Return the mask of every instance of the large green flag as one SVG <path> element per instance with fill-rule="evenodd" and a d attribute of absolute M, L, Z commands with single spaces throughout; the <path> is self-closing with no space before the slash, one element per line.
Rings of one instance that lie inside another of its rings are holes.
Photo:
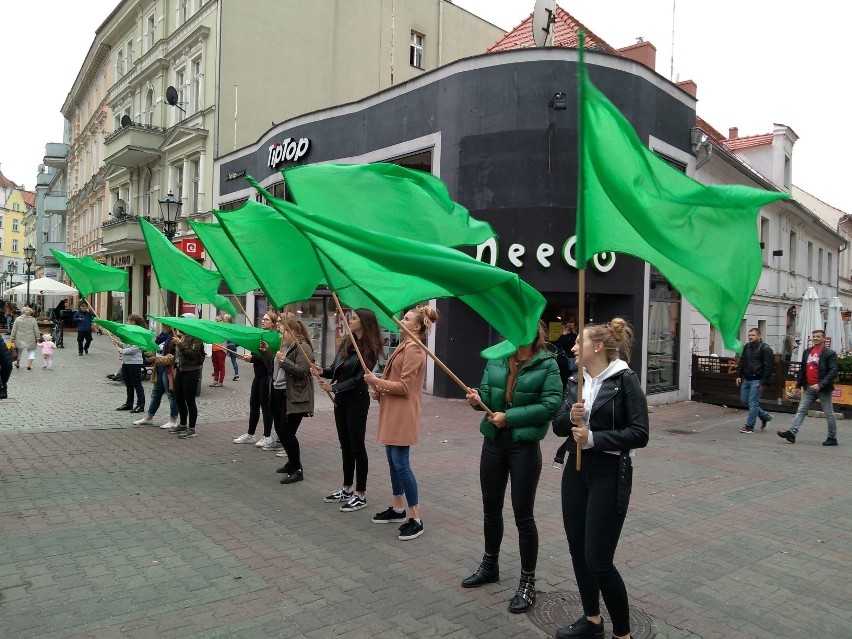
<path fill-rule="evenodd" d="M 274 352 L 280 349 L 280 334 L 276 331 L 265 330 L 251 326 L 193 318 L 173 317 L 156 317 L 155 319 L 164 324 L 175 328 L 204 342 L 216 344 L 226 341 L 230 341 L 256 354 L 260 353 L 260 341 L 262 340 L 266 342 L 270 350 Z"/>
<path fill-rule="evenodd" d="M 211 258 L 230 289 L 235 295 L 258 289 L 259 285 L 256 279 L 237 250 L 220 225 L 213 223 L 204 223 L 188 220 L 189 224 L 196 234 Z"/>
<path fill-rule="evenodd" d="M 87 297 L 93 293 L 107 291 L 116 291 L 129 292 L 129 280 L 127 270 L 107 266 L 96 262 L 92 256 L 77 257 L 51 248 L 52 253 L 78 290 L 82 297 Z"/>
<path fill-rule="evenodd" d="M 309 211 L 317 217 L 346 220 L 351 226 L 373 230 L 389 235 L 450 247 L 477 245 L 496 235 L 489 224 L 473 219 L 465 208 L 451 200 L 446 185 L 432 174 L 387 163 L 357 165 L 319 164 L 297 166 L 284 171 L 285 182 L 297 205 Z"/>
<path fill-rule="evenodd" d="M 581 269 L 596 253 L 610 251 L 633 255 L 654 265 L 686 299 L 721 333 L 726 347 L 739 353 L 741 347 L 738 336 L 743 316 L 761 274 L 762 262 L 756 220 L 760 206 L 789 196 L 785 193 L 766 191 L 738 185 L 712 186 L 704 185 L 681 173 L 643 145 L 633 128 L 613 104 L 589 81 L 581 55 L 579 78 L 579 155 L 576 260 Z"/>
<path fill-rule="evenodd" d="M 93 322 L 101 326 L 109 332 L 116 336 L 122 343 L 137 346 L 146 352 L 155 352 L 159 349 L 155 341 L 155 336 L 153 332 L 143 327 L 133 324 L 126 324 L 109 321 L 94 317 Z"/>
<path fill-rule="evenodd" d="M 266 231 L 287 252 L 273 265 L 265 255 L 252 255 L 250 251 L 240 251 L 255 273 L 261 268 L 274 269 L 280 281 L 290 281 L 291 274 L 312 272 L 315 285 L 323 282 L 351 307 L 362 305 L 379 311 L 379 315 L 386 317 L 422 301 L 435 298 L 456 297 L 476 311 L 509 341 L 518 345 L 531 343 L 536 336 L 539 318 L 546 304 L 542 295 L 514 274 L 481 262 L 455 249 L 384 234 L 350 225 L 347 221 L 320 216 L 275 197 L 261 189 L 254 180 L 248 180 L 263 193 L 270 204 L 289 224 L 266 225 Z M 216 212 L 219 221 L 233 239 L 245 216 L 241 211 Z"/>
<path fill-rule="evenodd" d="M 158 229 L 144 219 L 138 218 L 145 239 L 158 282 L 160 287 L 174 292 L 187 302 L 197 304 L 208 303 L 233 316 L 237 315 L 236 309 L 225 297 L 218 293 L 223 278 L 220 274 L 206 269 L 174 246 Z"/>

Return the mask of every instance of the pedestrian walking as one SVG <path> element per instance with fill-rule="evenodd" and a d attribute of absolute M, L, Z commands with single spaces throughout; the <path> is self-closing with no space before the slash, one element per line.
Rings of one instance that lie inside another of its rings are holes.
<path fill-rule="evenodd" d="M 72 320 L 76 325 L 77 331 L 78 355 L 88 354 L 88 350 L 92 340 L 92 322 L 95 317 L 94 313 L 89 307 L 87 302 L 84 299 L 80 304 L 78 310 L 73 313 Z"/>
<path fill-rule="evenodd" d="M 197 413 L 196 395 L 201 374 L 203 363 L 206 356 L 203 343 L 198 339 L 187 334 L 174 331 L 172 342 L 175 348 L 175 368 L 174 393 L 179 415 L 179 424 L 169 430 L 169 434 L 178 434 L 180 439 L 196 438 Z M 186 313 L 181 316 L 187 318 L 195 318 L 194 314 Z"/>
<path fill-rule="evenodd" d="M 213 387 L 221 387 L 224 385 L 226 353 L 222 344 L 215 343 L 211 344 L 212 352 L 213 382 L 208 386 Z M 223 322 L 222 316 L 217 316 L 214 321 L 219 322 Z"/>
<path fill-rule="evenodd" d="M 234 444 L 256 444 L 260 443 L 264 446 L 271 445 L 272 441 L 271 435 L 273 424 L 272 413 L 270 407 L 270 395 L 274 353 L 269 348 L 265 341 L 260 340 L 258 353 L 251 352 L 243 355 L 243 360 L 253 365 L 253 376 L 249 400 L 249 419 L 247 432 L 234 439 Z M 271 310 L 267 310 L 260 319 L 262 330 L 275 330 L 277 318 L 277 313 Z M 262 415 L 263 421 L 263 437 L 258 441 L 255 435 L 258 423 Z"/>
<path fill-rule="evenodd" d="M 127 410 L 133 413 L 142 413 L 145 409 L 145 394 L 141 376 L 144 360 L 142 351 L 138 346 L 116 342 L 122 361 L 121 374 L 126 390 L 126 402 L 115 409 L 119 411 Z M 148 323 L 140 316 L 132 313 L 128 318 L 128 322 L 147 329 Z M 134 393 L 136 400 L 134 404 Z"/>
<path fill-rule="evenodd" d="M 290 484 L 304 480 L 300 445 L 296 435 L 302 420 L 313 415 L 314 405 L 314 387 L 311 365 L 314 361 L 313 350 L 307 329 L 301 321 L 292 319 L 280 322 L 282 343 L 282 347 L 275 359 L 275 371 L 271 402 L 275 429 L 283 448 L 283 454 L 289 459 L 277 472 L 284 474 L 280 484 Z M 283 376 L 284 380 L 284 397 L 281 399 L 278 380 Z"/>
<path fill-rule="evenodd" d="M 827 422 L 827 437 L 822 446 L 838 446 L 836 420 L 833 409 L 834 380 L 838 374 L 837 353 L 825 345 L 825 331 L 818 329 L 811 333 L 813 346 L 804 351 L 798 375 L 796 387 L 803 390 L 796 414 L 789 429 L 776 433 L 793 445 L 805 417 L 813 402 L 818 398 Z"/>
<path fill-rule="evenodd" d="M 163 395 L 167 396 L 169 403 L 170 415 L 169 420 L 160 426 L 161 429 L 171 429 L 176 427 L 179 413 L 174 394 L 174 358 L 173 329 L 166 325 L 161 325 L 161 331 L 155 339 L 159 347 L 157 353 L 150 354 L 146 358 L 147 362 L 152 365 L 152 376 L 153 386 L 149 405 L 145 416 L 133 422 L 136 426 L 153 423 L 156 414 L 160 406 Z"/>
<path fill-rule="evenodd" d="M 774 358 L 772 349 L 761 340 L 761 331 L 757 328 L 751 328 L 748 332 L 748 342 L 744 347 L 740 358 L 736 383 L 740 390 L 742 403 L 748 406 L 748 412 L 745 425 L 740 429 L 740 433 L 749 434 L 754 432 L 757 418 L 761 419 L 761 430 L 765 429 L 768 422 L 772 420 L 772 415 L 763 409 L 759 403 L 761 394 L 767 385 L 774 368 Z"/>
<path fill-rule="evenodd" d="M 11 375 L 13 366 L 13 360 L 11 352 L 4 338 L 0 335 L 0 400 L 8 398 L 8 381 Z"/>
<path fill-rule="evenodd" d="M 342 342 L 330 367 L 312 366 L 313 373 L 323 376 L 319 383 L 321 390 L 335 393 L 334 417 L 341 450 L 343 473 L 343 485 L 323 498 L 325 503 L 341 503 L 340 512 L 353 512 L 367 507 L 366 492 L 368 469 L 368 457 L 365 444 L 366 424 L 371 401 L 367 384 L 364 380 L 365 371 L 357 356 L 352 337 L 357 344 L 368 371 L 374 368 L 382 352 L 381 337 L 375 314 L 370 309 L 360 308 L 351 312 L 349 319 L 350 334 Z"/>
<path fill-rule="evenodd" d="M 498 560 L 504 529 L 502 512 L 507 484 L 511 477 L 511 502 L 518 531 L 521 562 L 521 575 L 516 593 L 509 603 L 509 612 L 524 613 L 536 602 L 535 578 L 539 541 L 538 531 L 534 516 L 534 505 L 542 464 L 540 441 L 547 433 L 551 421 L 559 408 L 562 397 L 562 384 L 554 354 L 550 350 L 544 326 L 540 324 L 537 338 L 533 343 L 518 347 L 517 351 L 507 358 L 488 362 L 479 388 L 470 390 L 466 397 L 471 405 L 481 411 L 480 400 L 494 413 L 481 419 L 480 432 L 484 435 L 480 464 L 480 482 L 483 502 L 484 554 L 479 567 L 461 583 L 464 588 L 472 588 L 500 580 Z"/>
<path fill-rule="evenodd" d="M 27 370 L 31 370 L 35 357 L 37 344 L 41 336 L 36 319 L 33 316 L 33 310 L 27 306 L 21 308 L 21 315 L 14 320 L 11 331 L 10 338 L 16 349 L 17 354 L 14 367 L 19 368 L 21 359 L 27 360 Z"/>
<path fill-rule="evenodd" d="M 43 369 L 49 370 L 53 370 L 53 359 L 55 351 L 57 347 L 54 342 L 51 334 L 43 334 L 40 341 L 36 346 L 42 351 L 43 359 Z"/>
<path fill-rule="evenodd" d="M 240 358 L 236 350 L 237 348 L 237 344 L 231 341 L 226 341 L 225 346 L 227 350 L 233 370 L 233 376 L 232 381 L 239 381 L 239 371 L 238 362 Z M 224 323 L 234 323 L 234 319 L 232 315 L 226 313 L 221 316 Z"/>
<path fill-rule="evenodd" d="M 638 377 L 628 366 L 633 338 L 632 328 L 621 318 L 615 318 L 606 324 L 593 324 L 584 328 L 581 348 L 584 366 L 583 396 L 579 399 L 576 374 L 570 378 L 565 390 L 565 399 L 553 423 L 554 432 L 561 437 L 569 437 L 582 448 L 580 471 L 576 467 L 576 446 L 568 446 L 570 456 L 562 477 L 562 498 L 563 520 L 584 614 L 572 624 L 557 630 L 556 639 L 604 638 L 604 627 L 600 612 L 601 595 L 611 618 L 613 636 L 619 639 L 629 639 L 630 628 L 627 590 L 613 560 L 627 511 L 632 485 L 632 457 L 635 449 L 647 446 L 649 434 L 647 402 Z"/>
<path fill-rule="evenodd" d="M 379 402 L 379 414 L 377 442 L 384 445 L 389 468 L 392 493 L 392 505 L 372 518 L 374 524 L 400 523 L 398 539 L 405 541 L 415 539 L 423 534 L 424 527 L 420 512 L 420 505 L 417 480 L 410 466 L 410 449 L 418 442 L 421 413 L 423 386 L 426 370 L 426 354 L 406 332 L 402 331 L 399 336 L 402 340 L 388 361 L 380 378 L 372 372 L 365 374 L 364 381 L 372 387 L 371 396 Z M 432 326 L 438 319 L 438 311 L 427 306 L 420 306 L 406 312 L 401 323 L 422 342 L 426 339 Z"/>

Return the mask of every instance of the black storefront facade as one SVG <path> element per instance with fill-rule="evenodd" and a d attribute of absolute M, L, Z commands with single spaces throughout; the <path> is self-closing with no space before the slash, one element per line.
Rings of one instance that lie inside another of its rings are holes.
<path fill-rule="evenodd" d="M 248 173 L 277 195 L 287 194 L 280 170 L 294 164 L 325 162 L 356 163 L 390 161 L 433 172 L 447 184 L 452 198 L 466 207 L 475 218 L 490 222 L 498 237 L 485 245 L 464 250 L 480 259 L 517 273 L 543 294 L 549 303 L 544 318 L 555 339 L 561 321 L 576 322 L 578 276 L 571 252 L 575 225 L 577 166 L 576 50 L 553 48 L 509 51 L 462 60 L 360 101 L 304 115 L 282 123 L 262 135 L 257 143 L 216 159 L 213 173 L 217 208 L 234 208 L 257 194 L 243 178 Z M 627 255 L 599 255 L 587 273 L 587 320 L 604 321 L 618 314 L 632 322 L 637 336 L 631 366 L 640 373 L 652 404 L 688 399 L 689 308 L 652 267 Z M 621 57 L 589 52 L 587 58 L 591 80 L 610 98 L 635 128 L 640 138 L 683 171 L 695 166 L 689 153 L 689 132 L 695 121 L 695 99 L 645 66 Z M 468 384 L 478 385 L 484 364 L 478 352 L 498 339 L 487 323 L 457 300 L 436 300 L 441 319 L 430 341 L 437 355 Z M 430 366 L 427 387 L 437 396 L 460 397 L 461 391 L 444 373 Z M 552 98 L 561 92 L 567 95 L 563 105 Z"/>

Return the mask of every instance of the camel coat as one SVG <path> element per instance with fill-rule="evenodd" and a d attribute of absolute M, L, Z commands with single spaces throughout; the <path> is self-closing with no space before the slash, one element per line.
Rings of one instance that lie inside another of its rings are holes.
<path fill-rule="evenodd" d="M 17 349 L 22 349 L 35 350 L 38 340 L 41 336 L 38 326 L 37 320 L 33 317 L 28 315 L 21 315 L 14 320 L 10 337 Z"/>
<path fill-rule="evenodd" d="M 410 446 L 417 443 L 419 432 L 423 386 L 426 369 L 426 354 L 413 341 L 407 340 L 400 344 L 390 358 L 378 384 L 380 409 L 377 439 L 378 444 L 401 446 Z"/>

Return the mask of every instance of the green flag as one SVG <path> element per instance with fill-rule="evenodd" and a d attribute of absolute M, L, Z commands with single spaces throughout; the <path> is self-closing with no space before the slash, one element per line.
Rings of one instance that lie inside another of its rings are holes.
<path fill-rule="evenodd" d="M 239 252 L 225 233 L 221 226 L 215 223 L 204 223 L 188 220 L 189 224 L 196 234 L 211 258 L 230 289 L 235 295 L 258 289 L 259 285 L 253 274 L 246 264 Z"/>
<path fill-rule="evenodd" d="M 133 324 L 124 324 L 96 318 L 92 321 L 101 326 L 109 332 L 116 336 L 122 343 L 137 346 L 146 352 L 155 352 L 159 349 L 154 339 L 155 336 L 153 332 L 143 327 Z"/>
<path fill-rule="evenodd" d="M 379 311 L 385 317 L 425 300 L 446 297 L 456 297 L 476 311 L 509 341 L 518 345 L 531 343 L 537 334 L 539 318 L 546 302 L 538 292 L 514 274 L 481 262 L 455 249 L 384 234 L 350 225 L 348 221 L 319 216 L 264 192 L 267 201 L 291 226 L 277 225 L 275 240 L 279 246 L 287 247 L 287 255 L 276 263 L 278 278 L 289 279 L 292 271 L 314 269 L 307 246 L 299 245 L 296 237 L 300 233 L 312 249 L 316 284 L 323 282 L 350 306 L 362 305 Z M 240 225 L 241 214 L 232 211 L 215 213 L 228 233 Z M 289 250 L 291 245 L 298 246 L 300 258 L 294 260 Z M 262 258 L 270 269 L 267 256 L 250 256 L 243 250 L 245 260 Z M 250 182 L 263 192 L 254 180 Z"/>
<path fill-rule="evenodd" d="M 107 266 L 96 262 L 92 256 L 77 257 L 51 248 L 52 253 L 78 290 L 82 297 L 87 297 L 93 293 L 108 291 L 116 291 L 129 292 L 129 280 L 127 270 Z"/>
<path fill-rule="evenodd" d="M 145 239 L 158 282 L 160 287 L 174 292 L 187 302 L 197 304 L 208 303 L 233 316 L 237 315 L 236 309 L 227 299 L 218 293 L 223 278 L 220 274 L 206 269 L 174 246 L 158 229 L 144 219 L 138 218 Z"/>
<path fill-rule="evenodd" d="M 756 220 L 760 207 L 789 195 L 737 185 L 709 186 L 701 184 L 674 168 L 642 144 L 633 128 L 617 109 L 588 79 L 581 55 L 579 66 L 579 155 L 576 260 L 580 269 L 597 253 L 611 251 L 633 255 L 654 265 L 684 297 L 722 334 L 726 348 L 739 352 L 741 346 L 738 339 L 741 321 L 763 269 Z"/>
<path fill-rule="evenodd" d="M 387 163 L 357 165 L 317 164 L 297 166 L 284 171 L 285 182 L 297 204 L 319 218 L 329 217 L 338 220 L 345 220 L 352 226 L 378 231 L 388 235 L 451 247 L 481 244 L 495 235 L 489 224 L 473 219 L 465 208 L 451 200 L 446 185 L 432 174 Z"/>
<path fill-rule="evenodd" d="M 280 334 L 276 331 L 265 330 L 251 326 L 193 318 L 173 317 L 155 317 L 157 321 L 177 329 L 206 343 L 216 344 L 226 341 L 230 341 L 256 354 L 260 353 L 259 343 L 261 339 L 266 342 L 270 350 L 274 352 L 280 349 Z"/>

